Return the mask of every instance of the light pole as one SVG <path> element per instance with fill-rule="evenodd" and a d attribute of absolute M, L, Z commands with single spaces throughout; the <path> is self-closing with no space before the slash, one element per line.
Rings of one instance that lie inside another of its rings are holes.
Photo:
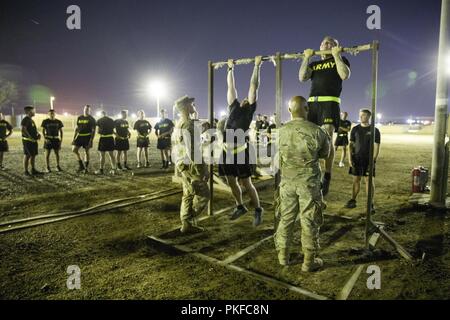
<path fill-rule="evenodd" d="M 153 81 L 149 86 L 148 90 L 151 96 L 154 96 L 152 97 L 156 98 L 157 110 L 157 118 L 161 117 L 160 116 L 161 107 L 160 106 L 160 101 L 161 97 L 165 94 L 165 88 L 164 84 L 160 81 Z"/>
<path fill-rule="evenodd" d="M 439 207 L 445 206 L 447 186 L 448 168 L 448 146 L 446 142 L 448 107 L 448 83 L 445 65 L 446 57 L 448 53 L 447 36 L 447 32 L 449 24 L 448 15 L 450 0 L 442 0 L 439 48 L 437 71 L 436 99 L 435 108 L 435 117 L 434 140 L 432 163 L 431 182 L 430 204 Z"/>

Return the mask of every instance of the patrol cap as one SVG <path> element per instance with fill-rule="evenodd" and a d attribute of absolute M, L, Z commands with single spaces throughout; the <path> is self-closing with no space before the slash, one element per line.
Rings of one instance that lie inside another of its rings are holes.
<path fill-rule="evenodd" d="M 186 95 L 176 100 L 174 106 L 177 110 L 179 112 L 180 112 L 188 105 L 192 103 L 195 99 L 195 98 L 190 97 Z"/>

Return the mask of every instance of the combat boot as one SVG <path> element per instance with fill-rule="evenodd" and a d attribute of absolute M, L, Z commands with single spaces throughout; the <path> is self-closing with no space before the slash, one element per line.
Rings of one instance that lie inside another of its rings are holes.
<path fill-rule="evenodd" d="M 195 228 L 193 226 L 191 222 L 187 220 L 183 220 L 182 223 L 182 227 L 181 225 L 180 232 L 183 233 L 188 233 L 194 231 Z"/>
<path fill-rule="evenodd" d="M 313 272 L 319 270 L 323 265 L 323 260 L 316 256 L 316 252 L 311 250 L 305 250 L 304 253 L 304 261 L 302 267 L 302 271 L 305 272 Z"/>
<path fill-rule="evenodd" d="M 289 252 L 287 248 L 283 248 L 279 250 L 278 251 L 278 260 L 280 265 L 285 266 L 289 265 Z"/>

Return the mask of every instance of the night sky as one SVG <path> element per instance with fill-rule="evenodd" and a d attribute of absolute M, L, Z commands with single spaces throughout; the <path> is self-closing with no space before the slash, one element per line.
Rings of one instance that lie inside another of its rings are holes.
<path fill-rule="evenodd" d="M 156 115 L 156 102 L 145 91 L 146 83 L 153 79 L 163 79 L 169 89 L 162 101 L 162 106 L 170 108 L 177 97 L 186 94 L 196 97 L 201 118 L 207 116 L 207 62 L 281 52 L 298 52 L 308 48 L 318 49 L 324 35 L 334 36 L 345 46 L 370 43 L 374 39 L 381 41 L 379 109 L 385 119 L 406 118 L 410 116 L 434 116 L 434 105 L 440 10 L 440 1 L 357 1 L 343 0 L 302 1 L 298 0 L 256 1 L 214 0 L 204 1 L 146 1 L 142 0 L 38 1 L 1 0 L 0 5 L 0 76 L 18 83 L 21 95 L 15 106 L 20 107 L 34 99 L 41 112 L 48 109 L 47 95 L 53 94 L 56 98 L 55 106 L 58 111 L 80 112 L 83 104 L 103 105 L 112 113 L 116 113 L 123 105 L 133 112 L 142 107 L 150 115 Z M 349 111 L 351 119 L 357 119 L 357 109 L 371 104 L 368 94 L 371 76 L 371 55 L 367 52 L 354 57 L 348 55 L 351 65 L 352 77 L 344 83 L 342 109 Z M 271 63 L 264 63 L 262 71 L 262 83 L 260 89 L 259 112 L 270 114 L 275 110 L 275 69 Z M 283 64 L 284 102 L 294 95 L 308 95 L 310 84 L 298 82 L 299 62 L 288 61 Z M 218 112 L 226 107 L 226 68 L 216 71 L 215 105 Z M 376 31 L 366 29 L 366 7 L 374 3 L 381 7 L 382 30 Z M 72 4 L 80 5 L 82 15 L 80 32 L 66 29 L 66 8 Z M 236 70 L 238 93 L 241 98 L 247 94 L 252 66 L 238 66 Z M 9 112 L 9 105 L 2 110 Z M 40 97 L 36 92 L 44 92 Z"/>

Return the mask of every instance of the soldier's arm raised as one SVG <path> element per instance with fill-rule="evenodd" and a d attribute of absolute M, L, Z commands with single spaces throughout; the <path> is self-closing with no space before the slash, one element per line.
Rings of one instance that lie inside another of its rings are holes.
<path fill-rule="evenodd" d="M 262 56 L 259 56 L 255 57 L 255 63 L 253 73 L 251 78 L 249 91 L 248 96 L 249 103 L 252 104 L 256 102 L 258 97 L 258 90 L 260 82 L 260 69 L 262 62 Z"/>
<path fill-rule="evenodd" d="M 299 78 L 300 82 L 304 82 L 310 79 L 312 75 L 312 70 L 309 66 L 309 63 L 310 59 L 314 53 L 315 52 L 311 49 L 306 49 L 304 52 L 304 57 L 302 61 L 302 63 L 299 70 Z"/>
<path fill-rule="evenodd" d="M 342 48 L 342 47 L 337 46 L 339 47 L 336 47 L 332 48 L 332 54 L 335 60 L 336 64 L 337 71 L 339 75 L 342 80 L 346 80 L 350 78 L 351 73 L 350 68 L 346 65 L 341 56 Z"/>
<path fill-rule="evenodd" d="M 237 98 L 237 91 L 235 86 L 234 71 L 234 63 L 232 59 L 229 59 L 228 62 L 227 86 L 228 87 L 227 94 L 227 99 L 228 105 L 231 105 Z"/>

